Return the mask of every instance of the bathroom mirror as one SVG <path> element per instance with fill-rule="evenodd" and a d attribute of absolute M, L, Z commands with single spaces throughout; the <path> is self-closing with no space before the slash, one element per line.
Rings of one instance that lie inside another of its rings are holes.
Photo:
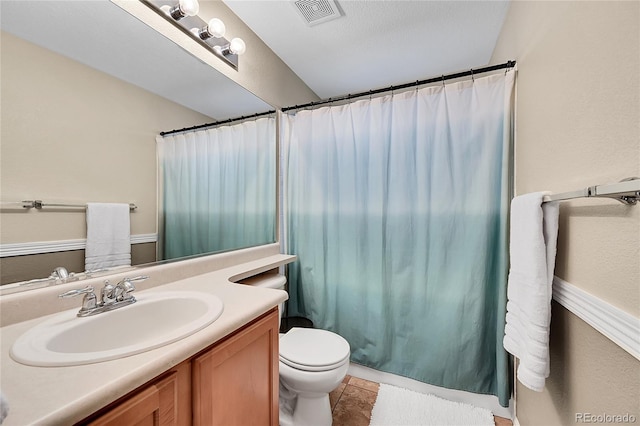
<path fill-rule="evenodd" d="M 112 202 L 135 203 L 138 208 L 130 214 L 133 264 L 146 264 L 155 261 L 157 225 L 156 135 L 161 132 L 270 111 L 272 107 L 108 0 L 80 1 L 9 1 L 0 2 L 2 53 L 1 200 L 2 286 L 0 292 L 5 294 L 11 282 L 15 290 L 29 290 L 40 285 L 17 286 L 14 282 L 47 277 L 57 265 L 76 272 L 83 271 L 83 249 L 78 246 L 86 234 L 84 209 L 75 207 L 23 208 L 19 201 L 40 199 L 45 202 L 80 205 L 90 202 Z M 223 247 L 224 251 L 277 241 L 274 234 L 269 241 L 259 240 L 240 247 Z M 77 259 L 67 261 L 74 252 Z"/>

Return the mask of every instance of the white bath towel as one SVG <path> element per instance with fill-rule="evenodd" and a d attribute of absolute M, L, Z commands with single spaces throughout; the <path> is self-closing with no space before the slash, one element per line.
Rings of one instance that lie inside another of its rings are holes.
<path fill-rule="evenodd" d="M 86 216 L 87 224 L 87 239 L 85 253 L 85 270 L 89 271 L 131 264 L 130 227 L 130 209 L 128 204 L 104 203 L 88 203 Z"/>
<path fill-rule="evenodd" d="M 510 228 L 510 267 L 507 294 L 508 298 L 505 331 L 503 342 L 504 348 L 520 360 L 517 375 L 519 381 L 527 387 L 535 391 L 543 391 L 545 380 L 549 375 L 549 331 L 551 316 L 552 283 L 555 262 L 559 207 L 557 202 L 541 203 L 545 192 L 538 192 L 515 197 L 512 202 Z"/>

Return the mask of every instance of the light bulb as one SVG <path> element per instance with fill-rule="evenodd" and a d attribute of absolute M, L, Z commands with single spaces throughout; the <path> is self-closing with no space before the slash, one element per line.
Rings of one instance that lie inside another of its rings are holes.
<path fill-rule="evenodd" d="M 225 23 L 224 25 L 223 21 L 217 18 L 212 18 L 208 23 L 207 27 L 207 31 L 212 37 L 219 38 L 224 37 L 226 30 Z"/>
<path fill-rule="evenodd" d="M 246 45 L 244 41 L 240 38 L 233 38 L 230 43 L 229 47 L 229 51 L 234 54 L 238 55 L 242 55 L 246 50 Z"/>
<path fill-rule="evenodd" d="M 187 16 L 194 16 L 198 14 L 199 10 L 199 4 L 197 0 L 179 0 L 179 6 L 182 12 Z"/>
<path fill-rule="evenodd" d="M 177 21 L 187 16 L 195 16 L 199 11 L 199 4 L 197 0 L 179 0 L 178 4 L 171 8 L 169 13 L 171 17 Z"/>

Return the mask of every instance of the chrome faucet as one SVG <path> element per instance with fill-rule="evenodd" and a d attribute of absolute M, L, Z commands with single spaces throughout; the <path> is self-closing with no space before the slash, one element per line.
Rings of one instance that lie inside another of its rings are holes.
<path fill-rule="evenodd" d="M 71 290 L 59 295 L 60 298 L 74 297 L 80 295 L 84 295 L 81 309 L 76 316 L 82 317 L 94 315 L 104 312 L 110 311 L 136 302 L 135 298 L 131 293 L 136 290 L 133 281 L 142 281 L 148 279 L 148 276 L 139 276 L 131 278 L 124 278 L 115 286 L 110 284 L 108 280 L 105 280 L 105 284 L 100 293 L 100 302 L 98 299 L 92 286 L 88 286 L 84 288 Z"/>

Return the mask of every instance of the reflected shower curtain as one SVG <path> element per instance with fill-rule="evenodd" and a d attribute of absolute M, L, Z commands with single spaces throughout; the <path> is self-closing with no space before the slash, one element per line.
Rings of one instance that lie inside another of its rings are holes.
<path fill-rule="evenodd" d="M 513 71 L 465 82 L 447 84 L 349 104 L 299 112 L 283 117 L 282 154 L 286 252 L 298 255 L 298 261 L 289 266 L 289 316 L 306 316 L 319 328 L 333 330 L 350 341 L 353 362 L 439 386 L 498 396 L 501 405 L 509 405 L 508 358 L 502 347 L 506 300 L 508 207 L 511 192 L 510 183 Z"/>
<path fill-rule="evenodd" d="M 276 184 L 276 163 L 275 118 L 262 118 L 257 120 L 205 130 L 188 132 L 157 138 L 157 144 L 162 196 L 160 225 L 163 229 L 163 258 L 168 259 L 203 253 L 240 248 L 273 242 L 275 238 Z"/>

